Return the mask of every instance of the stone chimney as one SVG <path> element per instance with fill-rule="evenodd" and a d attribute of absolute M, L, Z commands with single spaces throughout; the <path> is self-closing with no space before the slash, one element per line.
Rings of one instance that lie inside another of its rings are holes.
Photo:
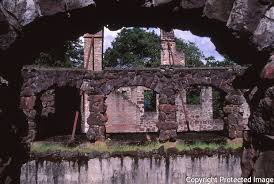
<path fill-rule="evenodd" d="M 88 33 L 84 35 L 84 68 L 88 70 L 96 71 L 100 71 L 102 70 L 103 52 L 103 30 L 95 34 L 90 34 Z"/>
<path fill-rule="evenodd" d="M 175 40 L 174 31 L 172 30 L 168 32 L 164 31 L 165 30 L 161 29 L 161 51 L 161 65 L 180 65 L 185 66 L 185 57 L 183 53 L 177 52 L 176 48 L 176 44 Z"/>

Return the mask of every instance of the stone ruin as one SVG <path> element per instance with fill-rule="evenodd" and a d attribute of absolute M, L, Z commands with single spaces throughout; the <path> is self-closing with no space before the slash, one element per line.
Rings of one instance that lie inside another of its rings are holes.
<path fill-rule="evenodd" d="M 135 0 L 126 1 L 96 0 L 66 0 L 51 1 L 39 0 L 35 1 L 27 0 L 2 0 L 0 4 L 0 56 L 2 63 L 0 70 L 1 75 L 8 83 L 0 81 L 1 92 L 0 116 L 2 121 L 0 125 L 1 136 L 0 169 L 0 183 L 18 183 L 20 164 L 26 160 L 29 148 L 27 140 L 31 140 L 31 134 L 35 135 L 37 128 L 35 121 L 36 113 L 31 103 L 34 99 L 39 101 L 39 94 L 59 86 L 76 86 L 80 90 L 83 79 L 87 82 L 82 71 L 75 77 L 72 71 L 55 71 L 60 76 L 49 74 L 47 70 L 29 69 L 25 68 L 22 72 L 25 76 L 23 91 L 20 95 L 21 85 L 21 70 L 23 65 L 32 64 L 34 55 L 65 41 L 81 35 L 86 32 L 95 33 L 104 25 L 111 29 L 116 30 L 122 27 L 138 26 L 170 27 L 175 29 L 188 30 L 197 35 L 210 37 L 220 53 L 225 53 L 239 64 L 252 64 L 249 68 L 232 82 L 235 89 L 241 89 L 249 105 L 251 114 L 248 123 L 249 130 L 243 132 L 242 177 L 261 176 L 273 177 L 273 147 L 274 143 L 273 108 L 273 66 L 274 60 L 273 56 L 274 50 L 274 0 L 147 0 L 143 1 Z M 226 111 L 231 112 L 237 106 L 236 99 L 242 101 L 238 97 L 239 90 L 233 90 L 230 85 L 230 90 L 226 90 L 227 98 L 230 104 Z M 193 82 L 187 75 L 191 72 L 186 69 L 178 72 L 183 85 L 187 87 L 186 80 Z M 228 120 L 232 123 L 228 126 L 234 127 L 237 118 L 243 115 L 238 109 L 235 113 L 230 113 Z M 213 69 L 207 71 L 225 78 L 232 76 L 231 71 L 219 72 Z M 104 94 L 100 85 L 101 78 L 97 78 L 91 82 L 99 91 L 95 93 Z M 166 80 L 161 69 L 155 79 L 149 76 L 149 80 L 155 80 L 154 85 L 162 77 Z M 43 113 L 54 110 L 50 103 L 46 103 Z M 206 76 L 205 71 L 199 70 L 197 76 Z M 24 113 L 19 108 L 20 97 Z M 115 71 L 104 71 L 99 74 L 100 77 L 105 73 Z M 41 80 L 45 83 L 37 82 L 34 76 Z M 220 80 L 210 82 L 214 86 Z M 210 84 L 207 80 L 198 84 Z M 82 20 L 93 20 L 91 24 Z M 123 72 L 116 71 L 115 77 Z M 141 76 L 135 80 L 145 80 Z M 34 84 L 40 89 L 34 90 Z M 93 77 L 98 74 L 87 74 Z M 156 71 L 146 75 L 156 74 Z M 114 82 L 115 78 L 107 80 Z M 24 114 L 27 114 L 27 124 Z M 166 71 L 168 75 L 173 71 Z M 139 73 L 146 73 L 146 71 L 139 71 Z M 41 110 L 41 103 L 37 118 Z M 118 84 L 117 89 L 123 86 Z M 195 69 L 192 74 L 196 76 Z M 50 78 L 58 80 L 53 82 Z M 135 77 L 126 76 L 131 79 Z M 212 76 L 216 80 L 216 75 Z M 128 81 L 123 82 L 133 84 Z"/>
<path fill-rule="evenodd" d="M 176 50 L 176 45 L 173 31 L 167 32 L 161 30 L 161 61 L 162 67 L 154 69 L 128 69 L 124 70 L 110 69 L 102 70 L 103 31 L 93 35 L 89 34 L 85 34 L 84 59 L 85 57 L 84 68 L 79 70 L 67 69 L 50 69 L 30 67 L 25 67 L 22 72 L 24 80 L 21 95 L 21 107 L 28 118 L 29 129 L 28 140 L 33 141 L 39 133 L 37 127 L 42 117 L 48 117 L 56 112 L 56 103 L 55 90 L 58 88 L 69 86 L 77 89 L 81 98 L 81 106 L 79 109 L 81 112 L 81 132 L 86 134 L 90 141 L 104 140 L 107 133 L 159 133 L 159 139 L 162 141 L 176 140 L 177 133 L 192 131 L 196 132 L 203 131 L 224 131 L 229 138 L 238 138 L 242 137 L 242 132 L 246 129 L 249 115 L 249 108 L 245 99 L 241 91 L 237 90 L 232 87 L 232 82 L 237 74 L 243 71 L 230 68 L 185 68 L 185 58 L 183 54 L 179 54 Z M 223 110 L 225 115 L 224 119 L 213 119 L 212 88 L 217 89 L 226 94 Z M 187 90 L 201 85 L 200 99 L 200 103 L 196 105 L 191 105 L 186 103 Z M 144 106 L 144 95 L 145 91 L 152 91 L 155 95 L 155 110 L 151 112 L 146 112 Z M 37 104 L 37 103 L 40 102 L 40 111 Z"/>

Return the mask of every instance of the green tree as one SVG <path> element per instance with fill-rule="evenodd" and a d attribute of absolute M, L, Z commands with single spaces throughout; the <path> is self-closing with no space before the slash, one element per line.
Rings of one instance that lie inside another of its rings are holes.
<path fill-rule="evenodd" d="M 82 66 L 83 62 L 83 44 L 80 38 L 75 40 L 67 41 L 64 43 L 60 44 L 55 47 L 48 50 L 49 51 L 41 52 L 37 58 L 36 58 L 34 63 L 37 65 L 43 66 L 58 67 L 78 67 Z"/>
<path fill-rule="evenodd" d="M 152 67 L 160 65 L 160 38 L 153 32 L 147 32 L 142 29 L 138 28 L 124 28 L 118 35 L 114 42 L 112 42 L 112 48 L 107 49 L 104 55 L 104 67 L 115 67 L 119 66 L 128 67 L 139 66 Z"/>
<path fill-rule="evenodd" d="M 224 67 L 233 66 L 235 64 L 228 56 L 224 55 L 224 60 L 222 61 L 218 61 L 212 56 L 205 58 L 207 68 L 208 67 Z"/>
<path fill-rule="evenodd" d="M 186 65 L 187 66 L 199 67 L 204 65 L 202 61 L 201 61 L 204 57 L 202 53 L 199 49 L 195 44 L 196 43 L 190 42 L 188 43 L 182 40 L 183 39 L 177 39 L 176 37 L 176 46 L 178 51 L 180 51 L 184 52 L 185 55 Z"/>

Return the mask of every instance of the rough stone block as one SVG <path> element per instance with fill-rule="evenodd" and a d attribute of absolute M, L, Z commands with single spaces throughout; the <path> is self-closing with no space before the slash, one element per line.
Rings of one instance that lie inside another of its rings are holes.
<path fill-rule="evenodd" d="M 159 104 L 159 110 L 163 112 L 168 113 L 176 112 L 176 106 L 174 105 L 165 104 L 161 104 L 160 106 Z"/>
<path fill-rule="evenodd" d="M 29 110 L 34 108 L 36 101 L 36 96 L 31 96 L 29 97 L 21 97 L 21 108 L 24 109 L 29 109 Z"/>
<path fill-rule="evenodd" d="M 99 101 L 101 102 L 90 103 L 90 110 L 89 108 L 90 112 L 105 113 L 107 108 L 105 104 L 103 103 L 105 102 Z"/>
<path fill-rule="evenodd" d="M 243 96 L 239 95 L 227 95 L 225 98 L 225 99 L 228 104 L 241 105 L 243 104 L 245 100 Z"/>
<path fill-rule="evenodd" d="M 177 135 L 177 134 L 176 130 L 160 130 L 159 139 L 159 141 L 163 142 L 170 141 L 176 141 Z"/>
<path fill-rule="evenodd" d="M 86 135 L 89 141 L 90 140 L 92 142 L 94 141 L 103 140 L 105 139 L 106 131 L 105 126 L 91 125 L 89 128 L 88 133 L 87 131 Z"/>
<path fill-rule="evenodd" d="M 89 125 L 105 125 L 105 124 L 108 120 L 107 115 L 105 114 L 91 112 L 90 116 L 88 117 L 87 121 Z"/>
<path fill-rule="evenodd" d="M 160 121 L 157 123 L 157 127 L 161 130 L 177 130 L 178 126 L 178 124 L 174 121 L 170 121 L 162 122 L 164 121 Z"/>
<path fill-rule="evenodd" d="M 91 103 L 102 102 L 105 100 L 105 96 L 103 95 L 90 95 L 88 99 Z"/>

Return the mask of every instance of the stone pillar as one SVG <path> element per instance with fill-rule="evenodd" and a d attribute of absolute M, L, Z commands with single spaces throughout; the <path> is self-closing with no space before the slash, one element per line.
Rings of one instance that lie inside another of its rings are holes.
<path fill-rule="evenodd" d="M 41 116 L 49 117 L 47 116 L 50 114 L 54 114 L 56 109 L 55 108 L 55 91 L 56 90 L 52 89 L 47 91 L 41 95 L 40 99 L 42 103 L 42 107 Z"/>
<path fill-rule="evenodd" d="M 170 94 L 164 93 L 159 95 L 159 121 L 157 124 L 157 126 L 159 130 L 159 139 L 161 142 L 170 141 L 176 141 L 177 134 L 178 124 L 176 120 L 176 112 L 175 97 L 175 93 L 173 89 L 166 89 L 164 90 Z M 168 95 L 171 94 L 172 92 L 172 95 Z"/>
<path fill-rule="evenodd" d="M 201 90 L 201 98 L 200 96 L 201 102 L 202 110 L 204 117 L 205 120 L 212 120 L 213 122 L 213 100 L 212 91 L 212 87 L 207 86 L 203 86 Z"/>
<path fill-rule="evenodd" d="M 84 35 L 84 67 L 86 70 L 93 71 L 102 71 L 103 51 L 103 30 L 95 34 L 88 34 L 88 33 Z M 81 107 L 82 115 L 82 132 L 85 133 L 88 131 L 88 125 L 87 120 L 90 115 L 89 110 L 89 106 L 90 106 L 87 94 L 84 93 L 82 96 L 82 103 Z"/>
<path fill-rule="evenodd" d="M 106 112 L 107 107 L 105 103 L 106 97 L 103 95 L 89 95 L 88 97 L 89 103 L 90 101 L 89 110 L 90 112 L 87 122 L 89 126 L 87 133 L 86 133 L 89 140 L 92 141 L 101 141 L 105 140 L 105 138 L 106 130 L 105 125 L 108 120 Z"/>
<path fill-rule="evenodd" d="M 28 124 L 28 134 L 26 138 L 25 142 L 31 142 L 35 140 L 37 132 L 37 126 L 35 121 L 36 115 L 37 113 L 35 109 L 36 101 L 36 96 L 30 96 L 28 97 L 21 97 L 20 103 L 20 107 L 23 111 L 26 116 L 26 117 Z"/>
<path fill-rule="evenodd" d="M 167 32 L 161 29 L 161 51 L 161 65 L 178 65 L 185 66 L 185 57 L 183 53 L 177 52 L 176 48 L 176 44 L 175 40 L 174 31 L 172 30 L 169 32 Z"/>
<path fill-rule="evenodd" d="M 223 111 L 224 109 L 225 117 L 224 119 L 225 123 L 225 127 L 224 127 L 227 134 L 230 139 L 241 138 L 243 137 L 243 132 L 247 127 L 247 119 L 249 111 L 248 105 L 246 105 L 246 101 L 244 97 L 240 94 L 228 94 L 225 98 L 225 105 Z"/>

